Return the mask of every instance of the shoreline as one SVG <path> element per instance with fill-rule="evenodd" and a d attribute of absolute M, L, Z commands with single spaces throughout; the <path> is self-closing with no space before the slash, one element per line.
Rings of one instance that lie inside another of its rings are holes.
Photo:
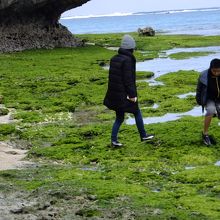
<path fill-rule="evenodd" d="M 110 33 L 133 32 L 138 30 L 138 28 L 151 27 L 155 30 L 157 34 L 164 31 L 167 35 L 180 34 L 198 35 L 209 36 L 213 36 L 220 35 L 220 30 L 217 22 L 220 18 L 219 12 L 220 8 L 216 8 L 218 9 L 200 11 L 202 10 L 191 11 L 189 10 L 181 11 L 175 10 L 172 12 L 167 11 L 167 12 L 150 13 L 140 12 L 136 14 L 125 14 L 125 16 L 102 16 L 94 17 L 84 16 L 83 18 L 77 17 L 79 18 L 61 19 L 60 23 L 67 27 L 73 34 L 95 34 Z"/>

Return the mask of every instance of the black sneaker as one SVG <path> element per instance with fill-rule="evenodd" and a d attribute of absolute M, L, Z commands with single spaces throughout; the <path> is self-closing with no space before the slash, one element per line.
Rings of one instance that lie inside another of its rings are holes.
<path fill-rule="evenodd" d="M 146 141 L 151 140 L 155 137 L 154 136 L 153 134 L 147 134 L 146 137 L 142 137 L 141 140 L 142 142 Z"/>
<path fill-rule="evenodd" d="M 206 135 L 202 133 L 202 135 L 203 143 L 208 146 L 212 145 L 209 135 Z"/>
<path fill-rule="evenodd" d="M 111 144 L 112 147 L 118 148 L 123 146 L 123 144 L 117 141 L 112 141 Z"/>
<path fill-rule="evenodd" d="M 217 142 L 213 136 L 211 135 L 210 134 L 209 138 L 212 145 L 216 145 L 217 143 Z"/>

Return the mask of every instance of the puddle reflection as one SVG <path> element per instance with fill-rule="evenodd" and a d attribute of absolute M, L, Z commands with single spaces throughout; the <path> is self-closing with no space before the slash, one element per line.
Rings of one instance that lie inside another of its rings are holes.
<path fill-rule="evenodd" d="M 157 78 L 162 75 L 166 74 L 170 72 L 176 72 L 180 70 L 193 70 L 201 72 L 202 71 L 208 68 L 211 60 L 215 58 L 220 56 L 220 46 L 215 46 L 217 47 L 211 47 L 189 48 L 177 48 L 165 51 L 162 52 L 163 56 L 163 57 L 158 58 L 151 60 L 147 60 L 143 62 L 138 62 L 137 65 L 137 71 L 147 71 L 154 72 L 155 75 L 154 75 L 153 79 Z M 196 57 L 191 58 L 182 60 L 178 60 L 167 58 L 169 57 L 165 58 L 165 52 L 167 56 L 171 54 L 182 52 L 197 52 L 202 51 L 202 52 L 206 51 L 215 52 L 215 54 L 211 54 L 206 56 Z"/>
<path fill-rule="evenodd" d="M 143 118 L 144 124 L 165 123 L 163 122 L 175 121 L 183 117 L 184 116 L 190 116 L 197 117 L 202 115 L 202 111 L 200 106 L 196 106 L 191 110 L 187 112 L 183 113 L 168 113 L 163 116 L 157 117 L 149 117 Z M 130 125 L 134 125 L 135 123 L 135 119 L 131 117 L 130 117 L 126 120 L 126 124 Z"/>

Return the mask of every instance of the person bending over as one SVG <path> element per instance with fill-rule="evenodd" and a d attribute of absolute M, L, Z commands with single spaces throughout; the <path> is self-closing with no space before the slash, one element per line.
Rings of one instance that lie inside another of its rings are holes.
<path fill-rule="evenodd" d="M 213 59 L 210 63 L 210 68 L 202 72 L 198 80 L 196 95 L 196 100 L 199 105 L 202 105 L 204 111 L 204 107 L 206 110 L 206 112 L 204 120 L 204 128 L 202 133 L 202 137 L 204 144 L 209 146 L 210 145 L 216 144 L 216 143 L 215 139 L 211 136 L 210 136 L 208 132 L 213 116 L 217 115 L 219 119 L 220 117 L 220 59 Z"/>

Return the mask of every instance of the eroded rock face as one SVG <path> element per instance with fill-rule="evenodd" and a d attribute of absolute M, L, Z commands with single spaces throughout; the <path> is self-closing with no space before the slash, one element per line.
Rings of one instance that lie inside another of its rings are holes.
<path fill-rule="evenodd" d="M 70 47 L 79 46 L 83 43 L 78 39 L 74 38 L 67 28 L 59 24 L 59 19 L 62 13 L 70 9 L 75 8 L 89 1 L 90 0 L 0 0 L 0 51 L 2 52 L 21 51 L 26 49 L 43 48 L 66 47 Z"/>

